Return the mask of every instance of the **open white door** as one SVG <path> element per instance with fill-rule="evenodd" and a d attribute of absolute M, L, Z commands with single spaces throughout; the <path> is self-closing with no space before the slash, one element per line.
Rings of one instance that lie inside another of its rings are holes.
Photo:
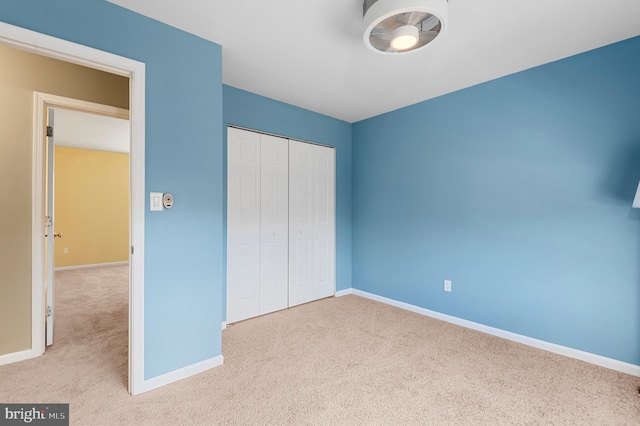
<path fill-rule="evenodd" d="M 55 149 L 53 128 L 54 126 L 54 108 L 47 108 L 47 124 L 46 131 L 47 139 L 46 194 L 46 279 L 45 285 L 46 301 L 46 310 L 45 314 L 46 322 L 46 345 L 49 346 L 53 344 L 54 315 L 54 242 L 56 235 L 54 229 L 54 157 Z"/>

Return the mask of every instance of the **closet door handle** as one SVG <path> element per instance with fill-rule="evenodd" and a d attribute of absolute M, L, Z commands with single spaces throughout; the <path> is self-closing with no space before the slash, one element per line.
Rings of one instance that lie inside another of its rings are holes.
<path fill-rule="evenodd" d="M 273 236 L 274 238 L 277 237 L 277 233 L 275 232 L 273 232 Z"/>

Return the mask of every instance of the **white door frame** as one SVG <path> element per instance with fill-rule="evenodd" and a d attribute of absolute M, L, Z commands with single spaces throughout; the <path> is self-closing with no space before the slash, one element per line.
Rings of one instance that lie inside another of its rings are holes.
<path fill-rule="evenodd" d="M 122 76 L 129 78 L 131 135 L 130 166 L 130 238 L 132 249 L 130 256 L 129 318 L 129 392 L 134 395 L 143 392 L 145 387 L 144 372 L 144 238 L 145 186 L 145 64 L 134 60 L 4 23 L 0 21 L 0 43 L 22 50 Z M 44 144 L 36 142 L 41 131 L 35 131 L 33 140 L 32 183 L 32 345 L 30 351 L 25 351 L 20 359 L 26 359 L 44 354 L 44 232 Z"/>

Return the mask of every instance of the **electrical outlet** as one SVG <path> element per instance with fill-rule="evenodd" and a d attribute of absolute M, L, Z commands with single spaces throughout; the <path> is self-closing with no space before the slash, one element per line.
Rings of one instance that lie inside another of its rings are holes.
<path fill-rule="evenodd" d="M 63 252 L 65 255 L 69 254 L 69 248 L 66 248 L 66 246 L 63 250 Z"/>
<path fill-rule="evenodd" d="M 449 280 L 444 280 L 444 291 L 447 292 L 451 292 L 452 290 L 452 282 Z"/>

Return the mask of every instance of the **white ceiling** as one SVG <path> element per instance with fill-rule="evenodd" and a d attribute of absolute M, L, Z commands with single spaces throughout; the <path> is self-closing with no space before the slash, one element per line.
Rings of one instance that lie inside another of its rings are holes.
<path fill-rule="evenodd" d="M 55 144 L 59 146 L 125 153 L 129 153 L 130 143 L 130 131 L 129 120 L 64 109 L 56 108 L 54 118 L 54 130 Z"/>
<path fill-rule="evenodd" d="M 419 51 L 395 57 L 375 53 L 366 48 L 362 39 L 362 0 L 179 0 L 108 0 L 117 4 L 222 45 L 223 83 L 350 122 L 357 121 L 480 83 L 632 37 L 640 35 L 640 0 L 449 0 L 449 26 L 441 40 Z"/>

